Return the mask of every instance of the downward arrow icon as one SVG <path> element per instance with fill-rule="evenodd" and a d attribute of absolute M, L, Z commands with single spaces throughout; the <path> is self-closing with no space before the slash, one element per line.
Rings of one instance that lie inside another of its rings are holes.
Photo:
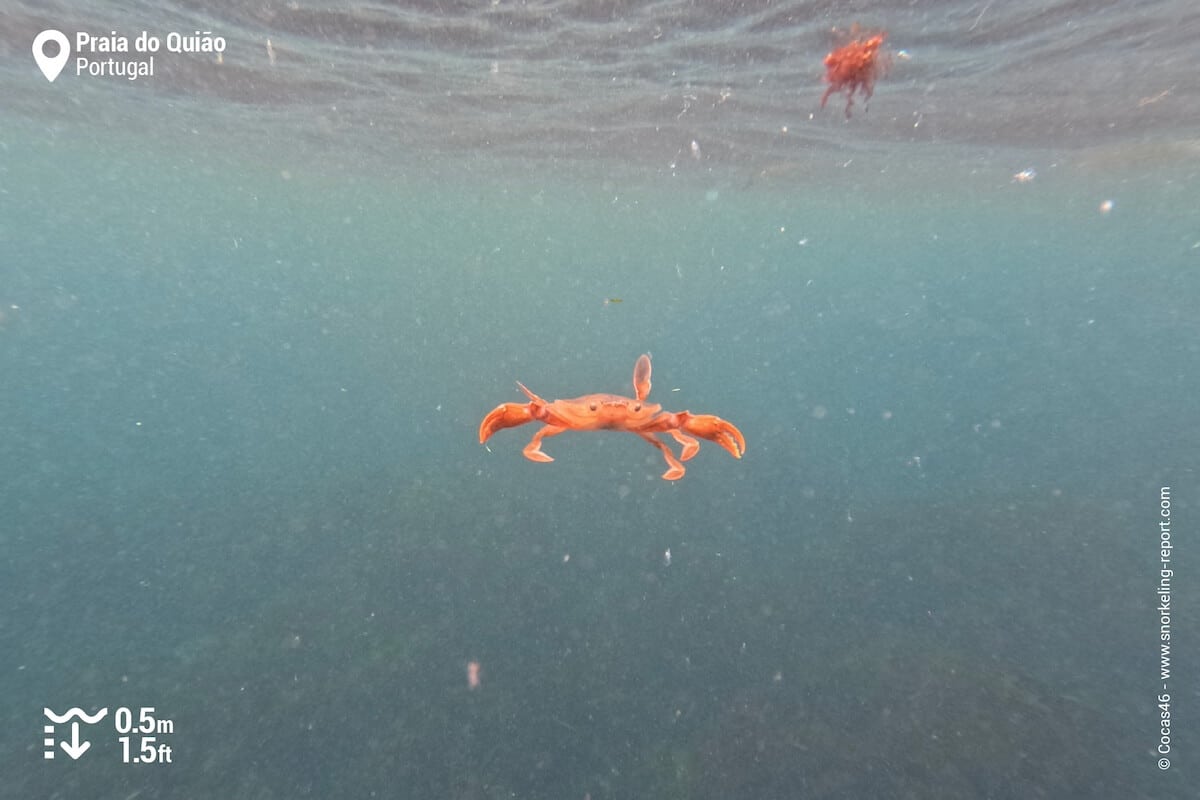
<path fill-rule="evenodd" d="M 64 752 L 74 760 L 83 755 L 90 747 L 90 742 L 86 741 L 80 742 L 79 737 L 79 722 L 72 722 L 72 731 L 71 742 L 63 741 L 60 744 Z"/>

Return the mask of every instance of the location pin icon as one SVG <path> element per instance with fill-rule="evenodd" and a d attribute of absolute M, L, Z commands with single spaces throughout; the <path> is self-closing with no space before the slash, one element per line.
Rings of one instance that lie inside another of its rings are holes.
<path fill-rule="evenodd" d="M 61 32 L 53 29 L 47 29 L 38 34 L 33 41 L 32 50 L 36 63 L 48 81 L 53 82 L 61 72 L 70 57 L 69 39 Z M 54 41 L 59 47 L 58 54 L 52 57 L 45 56 L 43 49 L 47 41 Z"/>

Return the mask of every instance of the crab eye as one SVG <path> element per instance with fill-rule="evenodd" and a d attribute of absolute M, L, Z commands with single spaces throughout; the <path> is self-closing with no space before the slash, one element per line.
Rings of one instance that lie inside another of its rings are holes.
<path fill-rule="evenodd" d="M 634 405 L 633 409 L 636 413 L 642 409 L 642 404 L 639 402 Z"/>
<path fill-rule="evenodd" d="M 589 403 L 589 410 L 594 412 L 598 408 L 597 404 L 593 402 L 594 403 Z"/>

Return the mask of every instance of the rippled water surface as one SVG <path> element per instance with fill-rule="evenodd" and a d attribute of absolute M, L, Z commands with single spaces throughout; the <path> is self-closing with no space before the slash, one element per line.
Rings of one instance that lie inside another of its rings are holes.
<path fill-rule="evenodd" d="M 622 2 L 603 0 L 495 2 L 335 3 L 270 2 L 199 4 L 18 3 L 1 12 L 6 105 L 50 122 L 71 120 L 73 107 L 51 102 L 25 57 L 32 35 L 47 27 L 117 33 L 211 31 L 228 42 L 220 63 L 210 57 L 161 56 L 154 79 L 132 89 L 117 82 L 78 82 L 69 91 L 96 124 L 119 129 L 148 106 L 163 135 L 182 135 L 191 128 L 216 129 L 229 140 L 298 137 L 339 152 L 390 159 L 519 156 L 613 160 L 641 168 L 666 169 L 698 142 L 702 164 L 767 168 L 778 161 L 816 160 L 885 147 L 893 159 L 908 147 L 935 145 L 956 158 L 993 147 L 1098 148 L 1108 158 L 1112 149 L 1179 148 L 1196 158 L 1200 14 L 1191 3 L 1039 2 Z M 825 53 L 853 23 L 889 32 L 888 46 L 897 57 L 869 110 L 853 122 L 817 109 Z"/>

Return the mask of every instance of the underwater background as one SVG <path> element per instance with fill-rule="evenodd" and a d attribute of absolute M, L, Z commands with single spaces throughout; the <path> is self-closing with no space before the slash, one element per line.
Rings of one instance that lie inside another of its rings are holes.
<path fill-rule="evenodd" d="M 0 798 L 876 798 L 1186 797 L 1197 779 L 1197 509 L 1200 257 L 1197 16 L 1189 4 L 791 3 L 442 3 L 379 5 L 16 4 L 0 15 L 0 471 Z M 626 395 L 640 353 L 654 357 L 653 403 L 733 421 L 748 441 L 741 461 L 706 441 L 681 481 L 664 482 L 662 455 L 627 433 L 568 433 L 545 441 L 553 465 L 522 458 L 533 424 L 478 441 L 479 420 L 500 402 L 525 402 L 514 381 L 549 399 L 601 392 Z M 28 43 L 49 26 L 68 31 L 213 30 L 230 42 L 224 55 L 162 53 L 153 78 L 63 76 L 48 84 L 32 63 Z M 831 28 L 858 22 L 888 31 L 895 62 L 868 105 L 818 107 Z M 1172 677 L 1160 678 L 1160 524 L 1166 487 L 1174 530 Z M 124 763 L 117 709 L 152 710 L 171 763 Z M 44 709 L 110 713 L 82 732 L 92 748 L 75 760 L 44 739 Z M 1163 687 L 1174 715 L 1169 769 L 1159 767 Z"/>

